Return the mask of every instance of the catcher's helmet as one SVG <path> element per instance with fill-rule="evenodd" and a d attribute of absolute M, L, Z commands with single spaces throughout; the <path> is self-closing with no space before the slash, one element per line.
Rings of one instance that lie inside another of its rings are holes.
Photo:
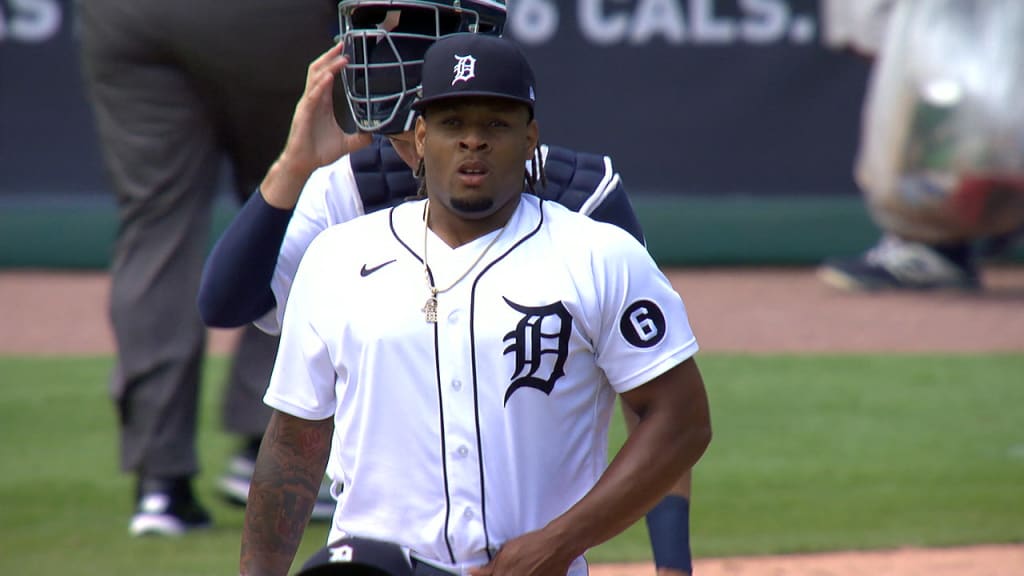
<path fill-rule="evenodd" d="M 338 4 L 340 27 L 339 41 L 343 43 L 348 64 L 341 76 L 345 105 L 335 107 L 339 125 L 348 132 L 368 131 L 390 134 L 402 132 L 412 128 L 416 113 L 410 109 L 420 90 L 423 53 L 439 37 L 459 32 L 501 35 L 506 19 L 506 0 L 343 0 Z"/>
<path fill-rule="evenodd" d="M 412 576 L 413 572 L 410 557 L 402 547 L 394 543 L 358 537 L 347 537 L 338 540 L 319 550 L 305 562 L 300 570 L 295 576 Z"/>

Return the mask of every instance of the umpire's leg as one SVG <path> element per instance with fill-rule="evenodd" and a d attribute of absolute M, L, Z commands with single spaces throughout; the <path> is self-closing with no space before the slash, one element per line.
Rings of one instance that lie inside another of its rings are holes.
<path fill-rule="evenodd" d="M 209 235 L 211 205 L 219 162 L 213 130 L 201 100 L 161 46 L 159 18 L 149 18 L 146 11 L 163 3 L 150 0 L 82 0 L 80 4 L 83 69 L 104 153 L 117 195 L 120 223 L 111 270 L 110 314 L 119 350 L 112 391 L 121 417 L 121 468 L 143 475 L 161 477 L 191 476 L 198 471 L 195 441 L 199 374 L 206 335 L 194 302 Z"/>
<path fill-rule="evenodd" d="M 263 0 L 256 5 L 243 1 L 244 27 L 248 41 L 244 50 L 237 49 L 230 66 L 235 78 L 218 86 L 219 102 L 228 150 L 234 168 L 235 184 L 239 199 L 244 201 L 256 188 L 285 145 L 295 107 L 303 92 L 309 64 L 332 45 L 337 31 L 337 0 Z M 278 339 L 264 334 L 251 325 L 246 327 L 238 344 L 224 399 L 224 425 L 227 431 L 257 442 L 270 419 L 270 411 L 262 401 L 274 363 Z M 234 1 L 212 4 L 208 9 L 238 19 L 239 9 L 231 9 Z M 234 41 L 219 39 L 220 31 L 211 28 L 209 44 Z M 217 79 L 211 69 L 211 83 Z"/>
<path fill-rule="evenodd" d="M 272 413 L 270 408 L 262 402 L 274 364 L 279 338 L 266 334 L 250 324 L 242 332 L 231 370 L 223 404 L 222 416 L 225 429 L 258 445 Z"/>

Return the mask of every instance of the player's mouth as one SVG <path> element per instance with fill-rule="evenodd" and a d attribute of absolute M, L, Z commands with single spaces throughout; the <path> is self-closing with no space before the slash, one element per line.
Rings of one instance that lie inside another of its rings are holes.
<path fill-rule="evenodd" d="M 484 162 L 472 160 L 462 162 L 458 167 L 457 172 L 458 176 L 463 185 L 473 187 L 482 185 L 489 173 L 489 169 Z"/>

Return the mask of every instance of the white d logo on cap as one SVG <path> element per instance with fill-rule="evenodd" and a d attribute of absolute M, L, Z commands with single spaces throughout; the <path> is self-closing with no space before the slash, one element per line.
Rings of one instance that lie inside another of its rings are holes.
<path fill-rule="evenodd" d="M 475 69 L 476 59 L 470 55 L 464 56 L 454 55 L 456 63 L 453 69 L 455 76 L 451 84 L 453 87 L 457 82 L 461 81 L 465 82 L 475 77 Z"/>

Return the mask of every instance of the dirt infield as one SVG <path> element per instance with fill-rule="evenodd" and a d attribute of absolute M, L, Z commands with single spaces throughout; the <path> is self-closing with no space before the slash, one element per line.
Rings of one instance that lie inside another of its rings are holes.
<path fill-rule="evenodd" d="M 979 294 L 840 294 L 823 286 L 807 269 L 698 270 L 674 270 L 668 276 L 686 300 L 691 321 L 703 350 L 758 353 L 786 352 L 803 353 L 854 352 L 1024 352 L 1024 268 L 1002 268 L 986 271 L 987 290 Z M 106 298 L 110 282 L 105 274 L 0 271 L 0 301 L 3 307 L 3 321 L 0 325 L 0 354 L 42 355 L 103 354 L 113 351 L 112 337 L 106 318 Z M 210 350 L 220 354 L 229 350 L 234 336 L 233 331 L 212 331 Z"/>
<path fill-rule="evenodd" d="M 751 557 L 695 560 L 694 576 L 1021 576 L 1024 572 L 1024 545 L 982 546 L 942 549 L 904 549 L 875 552 L 847 552 L 823 554 Z M 653 565 L 622 564 L 591 566 L 590 576 L 655 576 Z"/>
<path fill-rule="evenodd" d="M 677 270 L 669 273 L 670 279 L 686 300 L 691 321 L 704 351 L 755 353 L 922 352 L 1024 352 L 1024 267 L 989 269 L 984 277 L 988 290 L 979 294 L 842 294 L 825 288 L 807 269 Z M 0 273 L 0 303 L 3 320 L 0 324 L 0 355 L 77 355 L 110 354 L 113 350 L 113 340 L 106 317 L 106 298 L 110 282 L 105 274 L 7 271 Z M 694 572 L 700 576 L 1013 576 L 1024 576 L 1024 544 L 946 549 L 903 549 L 890 551 L 696 560 Z M 592 565 L 592 576 L 654 576 L 652 565 Z M 229 352 L 235 335 L 234 331 L 212 331 L 210 341 L 211 353 Z"/>

